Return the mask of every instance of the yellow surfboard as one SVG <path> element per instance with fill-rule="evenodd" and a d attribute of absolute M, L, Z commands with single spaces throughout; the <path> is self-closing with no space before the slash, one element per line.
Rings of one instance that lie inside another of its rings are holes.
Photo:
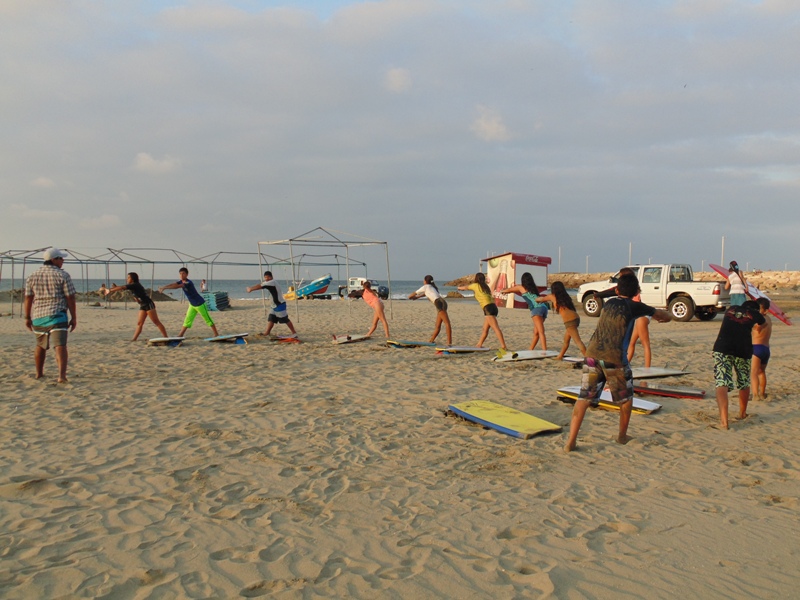
<path fill-rule="evenodd" d="M 561 431 L 562 427 L 526 413 L 491 401 L 481 400 L 473 400 L 457 404 L 453 404 L 448 407 L 450 411 L 463 418 L 518 438 L 527 439 L 540 433 Z"/>

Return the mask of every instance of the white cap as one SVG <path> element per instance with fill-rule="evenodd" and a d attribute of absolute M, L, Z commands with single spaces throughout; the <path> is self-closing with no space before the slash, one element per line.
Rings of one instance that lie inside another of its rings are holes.
<path fill-rule="evenodd" d="M 68 254 L 65 252 L 55 247 L 52 247 L 44 252 L 43 259 L 45 261 L 51 261 L 57 258 L 67 258 Z"/>

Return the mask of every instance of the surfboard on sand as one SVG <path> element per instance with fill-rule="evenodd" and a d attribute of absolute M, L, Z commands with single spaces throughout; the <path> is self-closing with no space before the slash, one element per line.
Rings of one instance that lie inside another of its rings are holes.
<path fill-rule="evenodd" d="M 186 337 L 161 337 L 159 338 L 152 338 L 147 341 L 147 346 L 163 346 L 176 347 L 181 345 Z"/>
<path fill-rule="evenodd" d="M 633 397 L 633 403 L 632 412 L 640 414 L 650 414 L 657 411 L 661 408 L 660 404 L 636 397 Z M 564 402 L 573 403 L 578 399 L 580 391 L 580 386 L 567 386 L 557 390 L 557 398 Z M 608 410 L 619 410 L 619 406 L 613 403 L 611 393 L 607 390 L 602 391 L 598 407 Z"/>
<path fill-rule="evenodd" d="M 518 410 L 486 400 L 474 400 L 461 403 L 449 405 L 448 409 L 455 414 L 465 419 L 517 438 L 528 439 L 540 433 L 561 431 L 562 427 Z"/>
<path fill-rule="evenodd" d="M 364 341 L 370 339 L 370 337 L 365 335 L 347 334 L 343 335 L 333 335 L 333 344 L 342 344 L 359 342 Z"/>
<path fill-rule="evenodd" d="M 241 333 L 235 334 L 222 335 L 205 339 L 204 341 L 211 342 L 222 342 L 238 344 L 246 344 L 247 340 L 246 339 L 249 333 Z"/>
<path fill-rule="evenodd" d="M 481 347 L 463 346 L 436 346 L 436 351 L 444 355 L 464 353 L 492 352 L 494 349 Z"/>
<path fill-rule="evenodd" d="M 498 350 L 496 356 L 492 358 L 493 361 L 498 362 L 512 362 L 530 360 L 534 360 L 557 357 L 559 353 L 555 351 L 545 350 L 532 350 L 512 351 Z"/>
<path fill-rule="evenodd" d="M 582 363 L 585 361 L 584 357 L 580 356 L 578 357 L 566 355 L 562 358 L 563 361 L 572 363 L 577 364 Z"/>
<path fill-rule="evenodd" d="M 746 285 L 746 292 L 750 299 L 755 300 L 759 298 L 766 298 L 770 303 L 769 313 L 787 325 L 792 325 L 792 324 L 789 318 L 768 296 L 748 281 Z M 714 264 L 710 264 L 708 266 L 727 280 L 730 273 L 728 270 L 721 266 Z"/>
<path fill-rule="evenodd" d="M 434 342 L 415 341 L 403 340 L 387 340 L 386 343 L 387 346 L 395 348 L 403 348 L 426 347 L 436 347 L 438 343 Z"/>
<path fill-rule="evenodd" d="M 643 381 L 634 380 L 634 392 L 641 394 L 661 396 L 677 398 L 702 399 L 706 394 L 705 390 L 693 387 L 668 385 Z"/>
<path fill-rule="evenodd" d="M 647 379 L 674 376 L 680 376 L 688 374 L 688 371 L 663 367 L 634 367 L 632 369 L 633 379 Z"/>

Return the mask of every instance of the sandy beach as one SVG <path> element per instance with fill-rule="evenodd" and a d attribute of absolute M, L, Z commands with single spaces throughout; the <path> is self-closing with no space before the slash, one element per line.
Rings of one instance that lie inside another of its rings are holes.
<path fill-rule="evenodd" d="M 689 375 L 664 381 L 706 389 L 704 400 L 647 397 L 664 405 L 658 413 L 632 416 L 629 445 L 616 445 L 617 413 L 590 410 L 581 430 L 576 453 L 562 452 L 572 408 L 556 399 L 556 388 L 580 384 L 580 372 L 569 363 L 546 360 L 500 365 L 485 355 L 439 356 L 431 348 L 395 349 L 384 346 L 382 335 L 358 344 L 333 346 L 331 333 L 366 333 L 372 312 L 360 301 L 306 301 L 290 311 L 304 344 L 284 344 L 255 336 L 267 323 L 262 304 L 233 299 L 233 309 L 213 314 L 221 333 L 251 332 L 249 345 L 205 343 L 209 331 L 199 318 L 181 348 L 148 347 L 144 340 L 159 334 L 149 321 L 139 342 L 130 342 L 138 311 L 78 305 L 79 328 L 70 336 L 69 384 L 55 385 L 54 352 L 49 351 L 45 380 L 33 380 L 33 337 L 7 303 L 0 305 L 0 418 L 0 596 L 7 598 L 442 598 L 790 598 L 800 583 L 800 488 L 799 327 L 774 323 L 767 400 L 750 403 L 751 417 L 719 431 L 710 351 L 722 321 L 652 324 L 653 366 L 687 367 Z M 447 415 L 448 404 L 473 399 L 494 400 L 564 426 L 563 432 L 519 440 Z M 427 340 L 436 317 L 430 302 L 393 302 L 392 337 Z M 474 345 L 483 319 L 475 301 L 450 302 L 455 344 Z M 528 349 L 532 328 L 528 311 L 501 309 L 499 320 L 510 349 Z M 171 335 L 179 331 L 186 304 L 162 301 L 157 310 Z M 549 348 L 559 350 L 564 329 L 558 316 L 546 320 Z M 580 332 L 587 343 L 597 321 L 583 316 Z"/>

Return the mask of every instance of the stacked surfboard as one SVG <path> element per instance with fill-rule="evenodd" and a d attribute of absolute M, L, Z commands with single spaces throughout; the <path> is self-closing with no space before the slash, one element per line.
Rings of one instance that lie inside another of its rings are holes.
<path fill-rule="evenodd" d="M 221 311 L 230 308 L 230 302 L 228 292 L 204 292 L 202 295 L 205 301 L 209 311 Z"/>

